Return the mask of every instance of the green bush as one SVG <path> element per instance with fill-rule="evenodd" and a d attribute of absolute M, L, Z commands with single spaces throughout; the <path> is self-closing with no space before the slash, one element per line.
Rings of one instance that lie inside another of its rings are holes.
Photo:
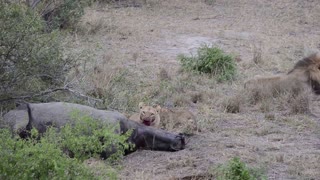
<path fill-rule="evenodd" d="M 63 82 L 65 76 L 69 70 L 75 63 L 74 59 L 65 57 L 63 54 L 59 32 L 55 31 L 50 33 L 45 33 L 45 23 L 40 16 L 29 8 L 20 4 L 10 3 L 0 0 L 0 85 L 0 100 L 23 96 L 30 97 L 40 92 L 60 86 Z"/>
<path fill-rule="evenodd" d="M 116 174 L 109 169 L 102 170 L 110 172 L 103 172 L 103 177 L 95 177 L 94 172 L 84 165 L 83 161 L 91 157 L 99 157 L 100 153 L 105 150 L 111 150 L 115 153 L 111 157 L 112 162 L 119 159 L 130 146 L 126 141 L 131 132 L 129 132 L 124 135 L 119 135 L 114 133 L 117 126 L 106 125 L 100 121 L 89 118 L 91 117 L 76 115 L 80 112 L 74 112 L 72 125 L 68 124 L 58 130 L 53 127 L 48 128 L 47 132 L 43 134 L 40 139 L 37 130 L 32 129 L 31 133 L 31 137 L 25 140 L 15 137 L 6 129 L 0 129 L 0 179 L 85 179 L 114 178 Z"/>
<path fill-rule="evenodd" d="M 257 169 L 248 168 L 245 164 L 245 163 L 240 160 L 239 158 L 235 157 L 229 161 L 227 165 L 218 167 L 215 173 L 216 178 L 219 180 L 263 180 L 267 179 L 266 177 L 261 170 Z"/>
<path fill-rule="evenodd" d="M 68 124 L 61 128 L 59 134 L 53 137 L 59 137 L 61 139 L 60 143 L 59 143 L 62 149 L 66 149 L 71 152 L 74 157 L 78 159 L 83 160 L 87 159 L 91 157 L 96 157 L 100 155 L 102 151 L 112 152 L 113 154 L 109 159 L 113 160 L 117 160 L 123 156 L 126 149 L 132 148 L 132 146 L 126 142 L 128 138 L 132 133 L 129 131 L 123 135 L 114 133 L 120 129 L 119 125 L 112 125 L 104 123 L 98 120 L 94 120 L 90 117 L 79 112 L 76 111 L 72 113 L 73 124 Z M 55 141 L 58 139 L 56 138 Z"/>
<path fill-rule="evenodd" d="M 34 139 L 24 140 L 16 138 L 11 138 L 11 133 L 5 129 L 0 129 L 0 138 L 1 142 L 0 147 L 1 154 L 0 159 L 0 179 L 54 179 L 52 178 L 60 179 L 80 177 L 86 178 L 90 179 L 93 175 L 80 161 L 76 159 L 72 159 L 68 157 L 60 150 L 56 144 L 49 143 L 46 139 L 41 139 L 39 143 Z"/>
<path fill-rule="evenodd" d="M 214 76 L 220 81 L 232 80 L 236 72 L 236 65 L 233 57 L 230 55 L 225 54 L 222 50 L 216 47 L 211 47 L 207 45 L 203 45 L 198 49 L 197 54 L 196 56 L 186 57 L 188 56 L 183 55 L 179 55 L 178 58 L 179 59 L 183 69 L 189 71 L 194 71 L 196 72 L 212 74 Z"/>

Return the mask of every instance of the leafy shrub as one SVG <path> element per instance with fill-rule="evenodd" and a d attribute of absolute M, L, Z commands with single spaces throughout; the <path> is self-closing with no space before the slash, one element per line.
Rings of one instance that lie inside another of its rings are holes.
<path fill-rule="evenodd" d="M 39 15 L 25 6 L 14 3 L 7 3 L 2 0 L 0 2 L 0 88 L 0 101 L 4 99 L 9 99 L 15 97 L 31 97 L 35 94 L 39 93 L 43 91 L 57 87 L 63 83 L 65 75 L 74 64 L 74 60 L 63 56 L 60 37 L 58 32 L 45 33 L 45 24 Z"/>
<path fill-rule="evenodd" d="M 58 131 L 55 127 L 48 128 L 47 132 L 43 134 L 39 141 L 38 131 L 32 128 L 31 137 L 25 140 L 15 137 L 6 129 L 0 129 L 0 150 L 1 154 L 0 159 L 0 179 L 72 179 L 76 178 L 85 179 L 98 179 L 91 170 L 84 166 L 83 161 L 91 157 L 98 157 L 102 151 L 106 150 L 114 153 L 111 157 L 111 161 L 118 160 L 124 153 L 125 149 L 129 149 L 129 144 L 126 143 L 126 140 L 130 134 L 130 131 L 124 135 L 119 135 L 114 133 L 116 126 L 106 125 L 100 121 L 91 118 L 87 116 L 80 116 L 75 114 L 80 112 L 75 112 L 72 116 L 74 121 L 72 126 L 68 123 Z M 103 170 L 111 173 L 103 172 L 104 178 L 115 178 L 115 173 L 105 169 Z"/>
<path fill-rule="evenodd" d="M 179 59 L 183 69 L 190 71 L 194 71 L 196 72 L 212 74 L 214 76 L 220 81 L 232 80 L 236 72 L 236 65 L 233 57 L 224 53 L 222 50 L 216 47 L 211 47 L 207 45 L 203 45 L 198 49 L 197 54 L 196 56 L 186 57 L 188 56 L 183 55 L 179 55 L 178 58 Z"/>
<path fill-rule="evenodd" d="M 6 129 L 0 129 L 0 140 L 1 138 L 0 149 L 1 153 L 0 160 L 0 179 L 51 179 L 53 178 L 62 179 L 80 177 L 87 179 L 92 178 L 93 174 L 86 169 L 77 159 L 72 159 L 68 157 L 58 148 L 56 144 L 53 144 L 42 138 L 38 144 L 35 139 L 24 140 L 16 138 L 11 138 L 11 133 Z"/>
<path fill-rule="evenodd" d="M 107 153 L 112 153 L 111 160 L 117 160 L 123 156 L 125 150 L 132 147 L 126 141 L 131 134 L 129 130 L 125 135 L 119 135 L 115 133 L 119 128 L 119 125 L 112 125 L 104 123 L 98 120 L 94 120 L 89 116 L 85 115 L 80 112 L 75 111 L 72 115 L 73 123 L 68 124 L 61 128 L 59 134 L 54 137 L 60 137 L 61 139 L 60 145 L 62 149 L 66 149 L 71 152 L 74 157 L 78 159 L 83 160 L 87 159 L 91 157 L 95 157 L 99 156 L 102 152 L 107 151 Z"/>
<path fill-rule="evenodd" d="M 221 166 L 217 169 L 215 174 L 216 174 L 217 179 L 222 180 L 260 180 L 267 179 L 263 174 L 261 171 L 261 170 L 249 168 L 245 165 L 245 163 L 240 160 L 240 159 L 236 157 L 232 159 L 231 159 L 226 166 Z"/>

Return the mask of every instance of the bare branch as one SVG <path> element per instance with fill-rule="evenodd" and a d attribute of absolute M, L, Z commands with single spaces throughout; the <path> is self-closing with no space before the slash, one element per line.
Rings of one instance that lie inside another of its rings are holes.
<path fill-rule="evenodd" d="M 86 99 L 95 101 L 100 102 L 104 102 L 102 101 L 104 100 L 95 98 L 88 96 L 87 96 L 79 92 L 74 90 L 67 87 L 60 87 L 62 88 L 57 88 L 45 91 L 35 94 L 26 95 L 17 97 L 12 97 L 5 99 L 1 99 L 0 102 L 4 102 L 8 101 L 17 100 L 31 99 L 32 98 L 39 97 L 53 93 L 59 91 L 66 91 L 71 93 L 79 97 L 85 98 Z"/>
<path fill-rule="evenodd" d="M 41 0 L 26 0 L 27 5 L 33 9 L 34 9 Z"/>
<path fill-rule="evenodd" d="M 64 90 L 69 92 L 77 96 L 85 98 L 89 100 L 95 100 L 93 101 L 103 102 L 103 100 L 101 99 L 95 98 L 88 96 L 85 95 L 72 89 L 66 88 Z"/>

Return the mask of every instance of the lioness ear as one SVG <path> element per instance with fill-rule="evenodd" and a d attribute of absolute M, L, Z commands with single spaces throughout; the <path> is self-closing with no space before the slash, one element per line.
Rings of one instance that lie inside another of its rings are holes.
<path fill-rule="evenodd" d="M 156 111 L 159 113 L 161 110 L 161 106 L 159 105 L 156 106 Z"/>
<path fill-rule="evenodd" d="M 144 108 L 142 107 L 145 106 L 144 102 L 140 102 L 139 105 L 139 109 L 140 109 Z"/>

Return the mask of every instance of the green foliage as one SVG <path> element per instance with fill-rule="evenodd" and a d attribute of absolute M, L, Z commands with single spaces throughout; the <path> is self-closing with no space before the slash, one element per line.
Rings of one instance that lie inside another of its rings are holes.
<path fill-rule="evenodd" d="M 249 168 L 245 165 L 245 163 L 241 161 L 237 156 L 229 161 L 227 165 L 218 167 L 215 173 L 216 176 L 218 180 L 263 180 L 267 179 L 261 170 Z"/>
<path fill-rule="evenodd" d="M 94 172 L 84 165 L 83 161 L 91 157 L 98 157 L 102 151 L 107 151 L 113 153 L 110 160 L 113 162 L 121 158 L 125 150 L 132 147 L 126 141 L 131 132 L 121 135 L 114 133 L 119 126 L 106 125 L 98 120 L 94 120 L 87 116 L 80 116 L 81 112 L 74 112 L 72 116 L 73 122 L 62 127 L 59 130 L 53 127 L 49 127 L 46 133 L 41 136 L 39 141 L 39 134 L 36 129 L 31 129 L 31 137 L 25 140 L 15 137 L 6 129 L 0 129 L 0 179 L 78 179 L 93 179 L 104 178 L 116 179 L 116 174 L 109 168 L 99 168 L 100 173 L 99 177 L 95 177 Z"/>
<path fill-rule="evenodd" d="M 64 77 L 69 70 L 75 63 L 73 59 L 64 57 L 62 51 L 61 40 L 58 32 L 45 33 L 45 24 L 41 17 L 29 8 L 20 4 L 12 3 L 7 3 L 2 0 L 0 2 L 0 88 L 0 100 L 25 95 L 30 96 L 45 90 L 56 87 L 63 83 Z"/>
<path fill-rule="evenodd" d="M 196 56 L 186 57 L 188 56 L 183 55 L 179 55 L 178 58 L 179 59 L 183 69 L 189 71 L 212 74 L 214 76 L 220 81 L 232 80 L 234 76 L 236 73 L 236 65 L 233 57 L 224 53 L 222 50 L 216 47 L 211 47 L 207 45 L 203 45 L 198 49 L 197 54 Z"/>
<path fill-rule="evenodd" d="M 59 134 L 60 138 L 64 141 L 61 141 L 61 148 L 66 149 L 72 153 L 75 158 L 82 160 L 87 159 L 91 157 L 95 157 L 100 156 L 101 152 L 106 151 L 113 154 L 109 157 L 113 160 L 117 160 L 123 156 L 125 150 L 132 147 L 126 141 L 131 134 L 131 132 L 129 131 L 123 135 L 119 135 L 114 133 L 120 129 L 119 124 L 115 125 L 111 125 L 103 122 L 99 120 L 94 120 L 89 116 L 85 115 L 80 112 L 74 111 L 71 118 L 75 121 L 71 124 L 68 124 L 61 128 Z"/>
<path fill-rule="evenodd" d="M 0 129 L 0 141 L 1 139 L 0 148 L 1 153 L 0 160 L 0 179 L 61 179 L 81 177 L 88 179 L 93 177 L 93 174 L 82 164 L 76 159 L 72 159 L 68 157 L 58 148 L 56 144 L 49 143 L 45 138 L 41 139 L 39 143 L 33 138 L 27 140 L 23 140 L 18 138 L 11 138 L 11 133 L 6 129 Z"/>

